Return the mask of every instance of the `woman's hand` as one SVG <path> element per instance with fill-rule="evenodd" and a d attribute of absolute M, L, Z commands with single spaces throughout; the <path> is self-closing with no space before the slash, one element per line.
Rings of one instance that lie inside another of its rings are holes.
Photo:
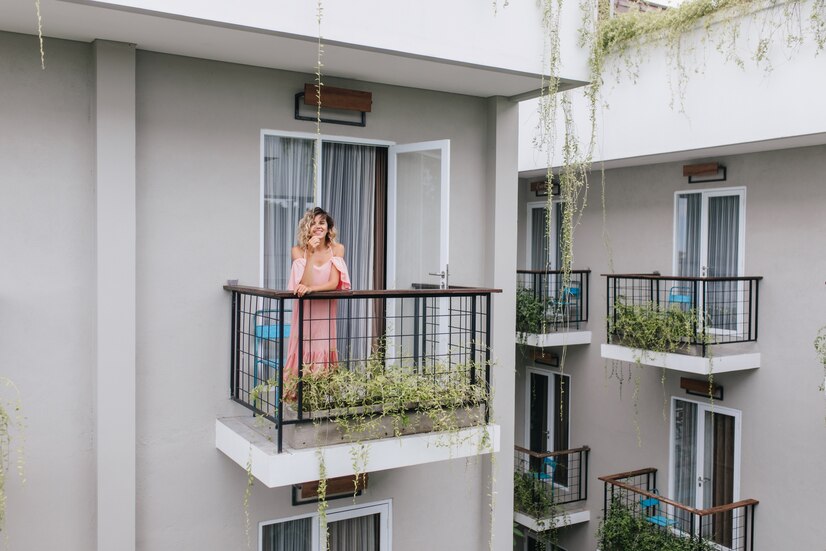
<path fill-rule="evenodd" d="M 313 291 L 312 287 L 299 283 L 294 292 L 294 294 L 300 297 L 302 297 L 307 294 L 311 293 Z"/>
<path fill-rule="evenodd" d="M 314 235 L 308 240 L 307 245 L 308 243 L 308 248 L 312 249 L 316 249 L 321 244 L 322 240 L 322 236 Z"/>

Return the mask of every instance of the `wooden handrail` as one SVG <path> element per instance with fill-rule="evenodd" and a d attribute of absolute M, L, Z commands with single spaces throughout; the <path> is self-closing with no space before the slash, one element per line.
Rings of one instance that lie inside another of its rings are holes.
<path fill-rule="evenodd" d="M 681 281 L 708 281 L 712 282 L 719 281 L 749 281 L 754 280 L 759 281 L 763 279 L 763 276 L 742 276 L 720 277 L 670 276 L 665 276 L 657 274 L 604 274 L 600 275 L 604 277 L 615 278 L 638 279 Z"/>
<path fill-rule="evenodd" d="M 343 298 L 400 298 L 409 297 L 468 296 L 483 295 L 497 293 L 501 293 L 502 289 L 466 287 L 453 287 L 446 289 L 416 289 L 382 290 L 332 291 L 315 292 L 305 296 L 304 300 Z M 274 299 L 284 299 L 297 298 L 292 291 L 275 290 L 249 286 L 233 285 L 224 285 L 223 290 Z"/>
<path fill-rule="evenodd" d="M 673 506 L 677 509 L 691 513 L 702 517 L 731 511 L 739 508 L 757 505 L 760 501 L 752 499 L 746 499 L 733 503 L 727 504 L 705 509 L 697 509 L 680 503 L 651 491 L 644 490 L 630 484 L 618 481 L 621 479 L 656 473 L 658 469 L 652 468 L 646 468 L 632 471 L 599 477 L 599 480 L 604 482 L 640 495 L 649 498 L 657 499 L 662 503 Z"/>
<path fill-rule="evenodd" d="M 537 452 L 515 445 L 514 447 L 515 451 L 521 453 L 537 458 L 543 459 L 549 457 L 556 457 L 564 455 L 568 455 L 585 451 L 590 451 L 590 446 L 584 446 L 577 448 L 567 450 L 563 450 L 551 452 Z"/>
<path fill-rule="evenodd" d="M 547 274 L 560 275 L 564 273 L 564 271 L 560 270 L 530 269 L 517 269 L 516 274 Z M 581 269 L 579 270 L 571 270 L 570 273 L 573 274 L 590 274 L 592 270 L 588 269 Z"/>

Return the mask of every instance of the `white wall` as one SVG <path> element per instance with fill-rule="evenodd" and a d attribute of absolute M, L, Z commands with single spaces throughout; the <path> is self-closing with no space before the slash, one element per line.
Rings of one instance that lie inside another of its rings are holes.
<path fill-rule="evenodd" d="M 429 0 L 410 3 L 389 2 L 378 0 L 325 0 L 322 4 L 322 35 L 325 42 L 349 44 L 371 49 L 378 49 L 536 74 L 542 73 L 543 35 L 541 24 L 541 10 L 537 2 L 512 2 L 505 8 L 503 0 L 498 0 L 498 10 L 494 11 L 493 2 L 473 0 L 452 0 L 448 2 Z M 237 26 L 316 39 L 319 32 L 316 2 L 269 2 L 265 0 L 246 0 L 230 4 L 192 0 L 183 0 L 173 3 L 162 0 L 115 0 L 96 4 L 151 11 L 174 16 L 207 21 L 215 24 Z M 562 72 L 567 78 L 584 80 L 586 76 L 586 57 L 576 46 L 576 33 L 579 28 L 579 7 L 572 1 L 564 10 L 560 26 L 567 60 Z"/>
<path fill-rule="evenodd" d="M 667 155 L 657 162 L 677 159 L 666 154 L 685 151 L 681 158 L 703 157 L 703 149 L 732 145 L 729 154 L 826 143 L 826 110 L 819 108 L 826 83 L 826 56 L 817 54 L 811 35 L 806 35 L 804 44 L 792 50 L 784 47 L 782 29 L 776 31 L 769 54 L 770 71 L 751 60 L 758 39 L 768 33 L 759 34 L 760 25 L 753 23 L 744 26 L 740 46 L 736 51 L 745 61 L 743 70 L 716 50 L 714 40 L 701 43 L 702 33 L 696 32 L 683 39 L 684 51 L 695 50 L 685 56 L 687 83 L 681 93 L 677 83 L 679 75 L 662 44 L 647 44 L 641 52 L 628 54 L 627 58 L 636 63 L 634 76 L 622 68 L 617 78 L 616 67 L 624 61 L 609 58 L 604 75 L 603 102 L 597 113 L 598 129 L 594 160 L 614 161 L 653 155 Z M 546 154 L 536 150 L 532 144 L 539 122 L 536 100 L 523 102 L 520 109 L 520 172 L 541 169 L 547 166 Z M 578 132 L 587 139 L 589 126 L 587 103 L 581 91 L 574 91 L 573 96 Z M 772 12 L 760 12 L 760 18 L 772 13 L 770 27 L 784 20 L 781 7 Z M 806 25 L 811 1 L 801 2 L 801 17 Z M 561 165 L 561 155 L 556 151 L 551 165 Z M 716 24 L 713 28 L 718 34 L 722 29 Z"/>

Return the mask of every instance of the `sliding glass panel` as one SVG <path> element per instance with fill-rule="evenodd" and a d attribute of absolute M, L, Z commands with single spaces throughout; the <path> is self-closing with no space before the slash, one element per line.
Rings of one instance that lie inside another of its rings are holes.
<path fill-rule="evenodd" d="M 313 206 L 313 161 L 314 141 L 309 139 L 283 137 L 279 136 L 264 136 L 264 218 L 263 285 L 268 288 L 281 290 L 286 289 L 291 262 L 290 250 L 295 241 L 295 232 L 299 220 L 306 210 Z"/>
<path fill-rule="evenodd" d="M 701 275 L 701 201 L 702 197 L 700 193 L 677 194 L 676 215 L 676 232 L 675 253 L 676 275 L 681 276 L 697 277 Z"/>
<path fill-rule="evenodd" d="M 563 451 L 569 449 L 569 427 L 570 377 L 559 374 L 554 374 L 554 428 L 553 433 L 554 451 Z M 569 459 L 567 455 L 560 455 L 555 458 L 556 467 L 554 471 L 554 482 L 568 487 L 569 473 Z"/>
<path fill-rule="evenodd" d="M 696 507 L 697 453 L 697 407 L 695 403 L 675 399 L 674 424 L 674 435 L 672 455 L 674 459 L 674 500 L 685 505 Z"/>
<path fill-rule="evenodd" d="M 330 522 L 328 527 L 330 551 L 380 551 L 380 537 L 381 515 L 377 513 L 370 515 Z"/>
<path fill-rule="evenodd" d="M 530 269 L 541 270 L 548 268 L 548 245 L 549 241 L 547 238 L 547 210 L 544 208 L 532 208 L 531 211 L 531 264 Z"/>
<path fill-rule="evenodd" d="M 712 277 L 730 277 L 738 275 L 739 260 L 740 195 L 708 196 L 708 208 L 707 276 Z M 738 282 L 709 282 L 706 293 L 706 305 L 709 325 L 715 329 L 736 330 L 738 317 Z"/>
<path fill-rule="evenodd" d="M 734 487 L 735 465 L 734 448 L 735 420 L 733 416 L 705 411 L 705 441 L 704 476 L 702 486 L 702 508 L 710 508 L 734 502 Z M 728 512 L 711 515 L 704 527 L 704 537 L 710 537 L 717 543 L 727 547 L 732 547 L 733 512 Z"/>
<path fill-rule="evenodd" d="M 313 518 L 306 518 L 274 524 L 264 525 L 262 531 L 262 551 L 312 551 L 312 526 Z"/>

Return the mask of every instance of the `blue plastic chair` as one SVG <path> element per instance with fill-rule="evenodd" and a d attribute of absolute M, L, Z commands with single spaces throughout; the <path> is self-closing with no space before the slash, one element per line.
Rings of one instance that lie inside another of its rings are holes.
<path fill-rule="evenodd" d="M 649 497 L 640 499 L 640 505 L 646 515 L 645 520 L 651 523 L 663 527 L 670 527 L 676 525 L 676 520 L 668 517 L 659 513 L 659 507 L 661 503 L 659 499 L 655 497 Z M 658 494 L 656 488 L 653 493 Z M 653 509 L 653 511 L 645 511 L 648 509 Z"/>
<path fill-rule="evenodd" d="M 683 286 L 672 286 L 669 291 L 669 295 L 668 299 L 669 303 L 684 305 L 690 305 L 692 302 L 692 291 L 691 287 Z"/>
<path fill-rule="evenodd" d="M 253 373 L 253 388 L 258 386 L 259 382 L 259 365 L 264 374 L 261 379 L 264 383 L 270 379 L 269 374 L 271 370 L 277 371 L 281 363 L 281 357 L 269 358 L 263 356 L 264 351 L 262 350 L 265 342 L 273 343 L 273 347 L 278 339 L 285 339 L 290 337 L 290 325 L 286 324 L 282 327 L 279 323 L 272 322 L 273 314 L 279 315 L 279 311 L 275 310 L 260 310 L 255 312 L 254 319 L 255 323 L 254 338 L 254 349 L 253 354 L 254 358 Z M 276 388 L 277 394 L 280 390 Z"/>

